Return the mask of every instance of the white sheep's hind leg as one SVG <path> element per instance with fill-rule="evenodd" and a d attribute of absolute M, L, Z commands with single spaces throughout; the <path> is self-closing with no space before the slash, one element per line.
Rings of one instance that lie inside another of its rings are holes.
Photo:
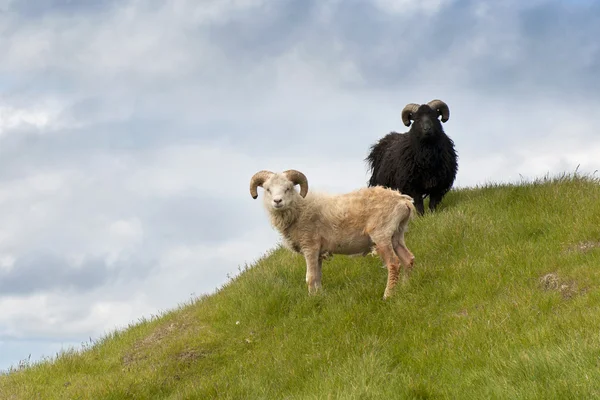
<path fill-rule="evenodd" d="M 395 234 L 393 238 L 393 243 L 395 252 L 403 266 L 404 272 L 402 278 L 403 283 L 406 283 L 408 276 L 412 270 L 414 265 L 414 261 L 415 257 L 405 244 L 404 235 L 403 231 Z"/>
<path fill-rule="evenodd" d="M 318 291 L 321 287 L 321 272 L 322 260 L 320 256 L 318 250 L 317 252 L 313 252 L 305 254 L 306 266 L 307 269 L 306 274 L 306 282 L 307 280 L 309 294 L 312 294 Z"/>
<path fill-rule="evenodd" d="M 385 299 L 389 298 L 392 294 L 398 280 L 399 270 L 399 260 L 395 253 L 393 247 L 392 242 L 389 238 L 389 240 L 382 242 L 386 244 L 377 244 L 377 252 L 386 265 L 388 270 L 388 278 L 383 298 Z"/>

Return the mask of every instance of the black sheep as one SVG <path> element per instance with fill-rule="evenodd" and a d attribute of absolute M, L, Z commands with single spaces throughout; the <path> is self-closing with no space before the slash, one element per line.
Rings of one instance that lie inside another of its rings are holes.
<path fill-rule="evenodd" d="M 402 111 L 402 120 L 407 127 L 413 123 L 409 131 L 405 133 L 392 132 L 385 136 L 370 148 L 370 153 L 366 160 L 372 173 L 368 186 L 374 186 L 379 185 L 395 189 L 413 197 L 416 208 L 421 216 L 424 212 L 423 200 L 428 194 L 430 199 L 429 206 L 430 210 L 434 211 L 438 204 L 453 185 L 458 169 L 457 156 L 453 142 L 444 132 L 441 122 L 446 122 L 449 118 L 449 109 L 446 103 L 440 100 L 433 100 L 427 104 L 420 105 L 412 103 L 408 104 Z"/>

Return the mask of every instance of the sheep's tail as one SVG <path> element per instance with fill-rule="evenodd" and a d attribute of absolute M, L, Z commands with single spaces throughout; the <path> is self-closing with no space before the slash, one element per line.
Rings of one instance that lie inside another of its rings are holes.
<path fill-rule="evenodd" d="M 414 199 L 410 196 L 403 194 L 402 195 L 403 199 L 405 200 L 404 202 L 406 206 L 408 209 L 407 222 L 412 220 L 417 216 L 417 212 L 415 207 L 414 204 Z"/>

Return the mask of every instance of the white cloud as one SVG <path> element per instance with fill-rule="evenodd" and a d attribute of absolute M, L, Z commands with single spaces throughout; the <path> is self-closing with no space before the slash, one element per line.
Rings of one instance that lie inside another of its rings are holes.
<path fill-rule="evenodd" d="M 30 108 L 20 108 L 14 107 L 10 106 L 0 106 L 0 136 L 20 128 L 31 126 L 40 129 L 49 127 L 55 120 L 58 112 L 55 106 L 50 105 L 42 106 L 34 106 Z"/>
<path fill-rule="evenodd" d="M 15 262 L 15 258 L 12 254 L 8 253 L 6 253 L 0 255 L 0 270 L 2 270 L 6 272 L 10 271 L 13 267 Z"/>

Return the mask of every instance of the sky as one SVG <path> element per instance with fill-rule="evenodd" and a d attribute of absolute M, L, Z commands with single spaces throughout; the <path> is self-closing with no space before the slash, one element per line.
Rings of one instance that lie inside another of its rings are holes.
<path fill-rule="evenodd" d="M 279 235 L 271 228 L 261 202 L 252 199 L 248 190 L 250 177 L 259 170 L 298 169 L 306 174 L 311 188 L 340 193 L 366 186 L 368 171 L 364 161 L 370 145 L 390 131 L 406 132 L 399 116 L 404 105 L 442 99 L 450 106 L 450 118 L 443 128 L 454 141 L 460 158 L 456 188 L 576 171 L 593 174 L 600 166 L 600 23 L 600 3 L 590 0 L 485 1 L 475 0 L 146 0 L 69 1 L 65 0 L 0 0 L 0 240 L 0 370 L 19 364 L 20 360 L 54 356 L 58 351 L 96 339 L 139 320 L 173 308 L 195 296 L 214 292 L 242 267 L 253 262 L 278 243 Z"/>

